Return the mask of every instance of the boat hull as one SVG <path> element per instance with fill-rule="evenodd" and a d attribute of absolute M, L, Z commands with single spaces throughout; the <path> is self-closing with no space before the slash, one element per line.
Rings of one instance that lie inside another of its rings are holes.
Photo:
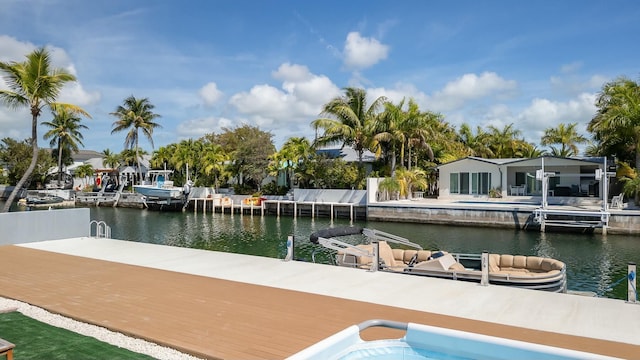
<path fill-rule="evenodd" d="M 150 186 L 142 185 L 134 185 L 134 191 L 140 194 L 149 198 L 170 199 L 175 200 L 179 200 L 184 197 L 184 193 L 182 188 L 175 187 L 167 188 L 162 188 Z"/>

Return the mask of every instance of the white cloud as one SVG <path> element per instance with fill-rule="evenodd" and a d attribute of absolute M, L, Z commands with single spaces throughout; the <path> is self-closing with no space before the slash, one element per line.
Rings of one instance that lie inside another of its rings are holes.
<path fill-rule="evenodd" d="M 367 68 L 387 58 L 389 51 L 389 46 L 381 43 L 376 39 L 363 37 L 357 32 L 352 32 L 347 35 L 344 50 L 344 63 L 348 68 L 357 70 Z"/>
<path fill-rule="evenodd" d="M 81 83 L 77 82 L 74 83 L 70 83 L 65 86 L 60 93 L 59 102 L 70 103 L 75 105 L 82 106 L 90 105 L 98 103 L 101 99 L 101 94 L 98 92 L 89 92 L 85 91 Z"/>
<path fill-rule="evenodd" d="M 529 135 L 529 141 L 539 142 L 540 139 L 545 129 L 556 126 L 561 123 L 578 123 L 577 129 L 582 135 L 587 135 L 586 127 L 595 113 L 597 109 L 594 105 L 596 94 L 583 93 L 571 100 L 564 102 L 555 101 L 539 98 L 532 100 L 531 104 L 518 115 L 518 121 L 516 125 L 525 134 Z"/>
<path fill-rule="evenodd" d="M 325 76 L 312 74 L 305 66 L 295 64 L 285 63 L 271 74 L 275 79 L 283 81 L 280 89 L 267 84 L 255 85 L 247 92 L 240 92 L 231 97 L 229 103 L 235 107 L 238 112 L 249 117 L 249 121 L 269 130 L 280 130 L 293 126 L 298 126 L 303 121 L 308 128 L 309 122 L 318 116 L 324 104 L 334 97 L 340 95 L 340 89 Z"/>
<path fill-rule="evenodd" d="M 560 70 L 561 70 L 562 73 L 572 73 L 578 71 L 581 67 L 582 69 L 583 63 L 581 62 L 577 61 L 575 62 L 563 65 Z"/>
<path fill-rule="evenodd" d="M 466 74 L 453 81 L 446 84 L 442 90 L 436 92 L 431 99 L 433 107 L 438 111 L 444 111 L 453 110 L 462 106 L 467 102 L 488 97 L 504 97 L 514 92 L 517 87 L 516 81 L 504 79 L 493 72 L 484 72 L 479 76 L 475 74 Z"/>
<path fill-rule="evenodd" d="M 405 103 L 412 99 L 419 105 L 422 110 L 433 110 L 430 106 L 429 96 L 415 87 L 413 84 L 403 83 L 397 83 L 392 89 L 382 88 L 367 88 L 367 100 L 369 104 L 380 96 L 383 96 L 393 103 L 396 104 L 405 99 Z"/>
<path fill-rule="evenodd" d="M 585 91 L 599 91 L 602 87 L 609 79 L 601 75 L 594 75 L 586 79 L 576 76 L 568 76 L 564 77 L 552 76 L 550 79 L 550 83 L 554 90 L 561 94 L 567 94 L 570 96 L 576 96 Z"/>
<path fill-rule="evenodd" d="M 193 138 L 196 139 L 201 137 L 209 133 L 220 133 L 222 128 L 232 126 L 233 121 L 225 118 L 211 117 L 192 119 L 181 123 L 177 126 L 176 131 L 178 136 L 183 139 Z"/>
<path fill-rule="evenodd" d="M 206 106 L 211 106 L 218 102 L 222 98 L 223 94 L 217 87 L 217 84 L 214 82 L 209 82 L 204 86 L 200 89 L 199 94 L 203 100 Z"/>
<path fill-rule="evenodd" d="M 287 82 L 298 82 L 305 81 L 313 77 L 308 68 L 305 66 L 297 64 L 291 64 L 287 62 L 282 64 L 277 70 L 272 72 L 273 78 Z"/>

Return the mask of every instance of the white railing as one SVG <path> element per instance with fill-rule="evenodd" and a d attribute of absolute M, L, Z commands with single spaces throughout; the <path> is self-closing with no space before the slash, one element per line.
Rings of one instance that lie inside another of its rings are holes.
<path fill-rule="evenodd" d="M 103 221 L 92 220 L 90 223 L 91 231 L 91 235 L 97 238 L 105 238 L 110 239 L 111 237 L 111 228 Z M 94 223 L 95 225 L 95 234 L 93 230 L 94 228 Z"/>

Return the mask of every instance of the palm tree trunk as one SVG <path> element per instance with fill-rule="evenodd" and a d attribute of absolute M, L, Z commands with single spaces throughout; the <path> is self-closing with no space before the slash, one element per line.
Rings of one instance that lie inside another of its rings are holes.
<path fill-rule="evenodd" d="M 29 166 L 10 194 L 1 212 L 8 212 L 17 195 L 33 172 L 36 166 L 38 158 L 37 132 L 37 114 L 32 111 L 32 136 L 31 140 L 32 148 L 32 157 L 31 162 Z"/>
<path fill-rule="evenodd" d="M 59 137 L 58 142 L 58 185 L 59 187 L 62 181 L 62 150 L 61 141 Z"/>
<path fill-rule="evenodd" d="M 139 176 L 139 184 L 142 185 L 143 183 L 143 179 L 142 170 L 140 164 L 139 150 L 138 143 L 138 138 L 136 135 L 136 158 Z"/>
<path fill-rule="evenodd" d="M 391 176 L 392 178 L 395 174 L 396 166 L 396 158 L 395 147 L 394 147 L 391 153 Z"/>

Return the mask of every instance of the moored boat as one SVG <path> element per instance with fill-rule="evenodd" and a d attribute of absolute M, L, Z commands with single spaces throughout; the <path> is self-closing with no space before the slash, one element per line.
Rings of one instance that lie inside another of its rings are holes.
<path fill-rule="evenodd" d="M 311 235 L 311 241 L 335 252 L 335 264 L 339 266 L 353 267 L 375 271 L 386 271 L 414 275 L 511 286 L 523 288 L 556 292 L 566 292 L 566 265 L 558 260 L 544 257 L 504 254 L 471 254 L 451 253 L 439 250 L 433 251 L 425 250 L 419 245 L 399 236 L 372 229 L 356 227 L 343 227 L 321 230 Z M 355 245 L 338 239 L 342 236 L 364 235 L 365 242 Z M 401 247 L 392 248 L 389 243 L 397 244 Z"/>
<path fill-rule="evenodd" d="M 181 187 L 174 186 L 173 181 L 170 180 L 170 175 L 174 172 L 171 170 L 150 170 L 147 174 L 147 180 L 145 180 L 143 184 L 133 186 L 135 192 L 140 194 L 149 198 L 169 199 L 182 199 L 185 193 L 188 193 L 187 186 Z"/>

